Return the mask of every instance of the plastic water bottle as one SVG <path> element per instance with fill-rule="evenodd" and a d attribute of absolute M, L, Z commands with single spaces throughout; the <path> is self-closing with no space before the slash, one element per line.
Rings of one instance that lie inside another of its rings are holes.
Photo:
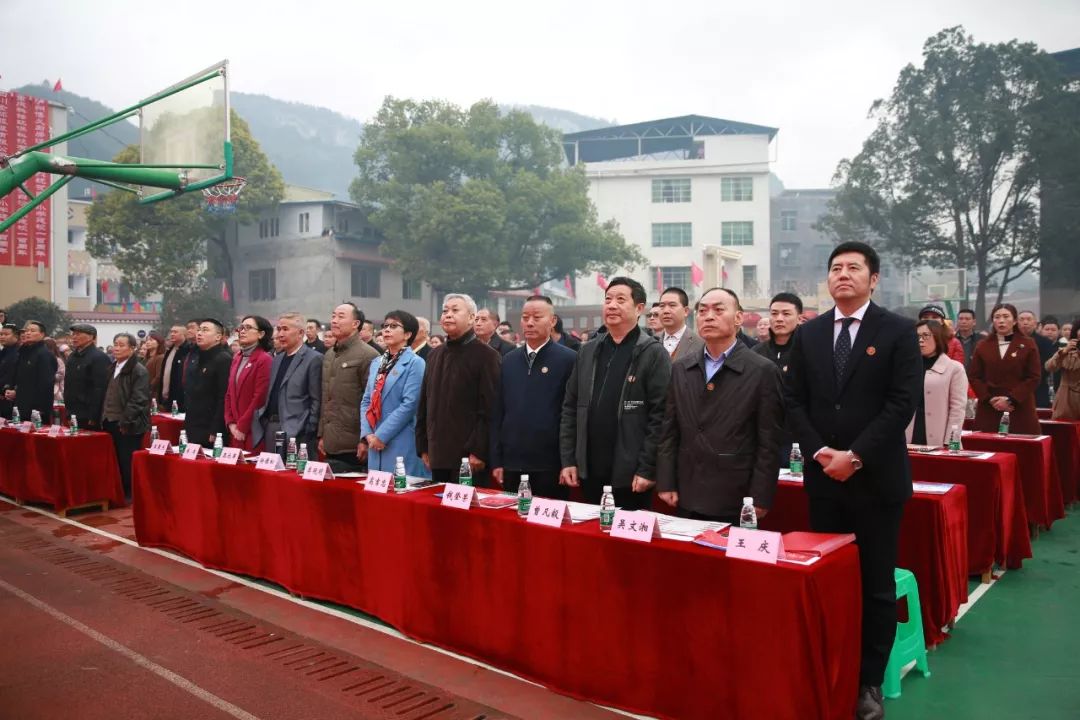
<path fill-rule="evenodd" d="M 752 497 L 743 497 L 743 506 L 740 513 L 740 527 L 748 529 L 757 529 L 757 517 Z"/>
<path fill-rule="evenodd" d="M 178 448 L 179 452 L 182 453 L 184 452 L 188 443 L 187 439 L 186 430 L 181 430 L 179 435 Z"/>
<path fill-rule="evenodd" d="M 529 482 L 529 476 L 526 474 L 521 474 L 517 497 L 517 512 L 520 518 L 527 518 L 531 504 L 533 496 Z"/>
<path fill-rule="evenodd" d="M 171 405 L 171 415 L 175 418 L 179 413 L 179 409 L 177 401 L 174 400 Z"/>
<path fill-rule="evenodd" d="M 474 486 L 471 467 L 469 463 L 468 457 L 463 457 L 459 471 L 459 484 L 467 486 Z"/>
<path fill-rule="evenodd" d="M 998 430 L 998 436 L 1005 436 L 1009 434 L 1010 420 L 1010 415 L 1008 411 L 1004 411 L 999 423 Z"/>
<path fill-rule="evenodd" d="M 803 458 L 800 447 L 798 443 L 793 443 L 789 459 L 789 474 L 793 477 L 799 478 L 803 477 Z"/>
<path fill-rule="evenodd" d="M 295 469 L 297 464 L 297 445 L 295 437 L 290 437 L 288 441 L 286 461 L 286 468 Z"/>
<path fill-rule="evenodd" d="M 41 414 L 39 410 L 33 409 L 31 416 L 31 421 L 36 431 L 42 428 L 42 419 Z"/>
<path fill-rule="evenodd" d="M 404 462 L 404 458 L 401 456 L 397 456 L 395 461 L 394 480 L 394 489 L 398 492 L 404 491 L 407 487 L 407 477 Z"/>
<path fill-rule="evenodd" d="M 1055 403 L 1056 392 L 1052 380 L 1048 383 L 1048 392 L 1049 404 L 1051 409 Z"/>
<path fill-rule="evenodd" d="M 151 443 L 160 439 L 160 438 L 158 429 L 156 425 L 152 425 L 150 436 Z"/>
<path fill-rule="evenodd" d="M 608 485 L 603 487 L 602 495 L 600 503 L 600 526 L 603 533 L 610 533 L 612 528 L 616 508 L 613 493 L 612 486 Z"/>
<path fill-rule="evenodd" d="M 308 452 L 306 443 L 301 443 L 296 462 L 296 470 L 298 474 L 302 474 L 306 467 L 308 460 Z"/>
<path fill-rule="evenodd" d="M 70 418 L 69 431 L 69 435 L 73 436 L 77 435 L 78 431 L 78 423 L 77 416 L 73 414 Z"/>
<path fill-rule="evenodd" d="M 159 410 L 158 404 L 156 398 L 151 398 L 151 405 L 150 412 L 152 416 L 158 414 Z"/>
<path fill-rule="evenodd" d="M 19 410 L 17 406 L 13 407 L 12 422 L 13 425 L 18 425 L 22 422 Z"/>
<path fill-rule="evenodd" d="M 958 426 L 955 424 L 951 426 L 947 444 L 949 452 L 957 452 L 962 449 L 961 432 Z"/>
<path fill-rule="evenodd" d="M 213 458 L 217 458 L 221 457 L 223 450 L 223 440 L 222 433 L 217 433 L 214 441 L 213 452 Z"/>

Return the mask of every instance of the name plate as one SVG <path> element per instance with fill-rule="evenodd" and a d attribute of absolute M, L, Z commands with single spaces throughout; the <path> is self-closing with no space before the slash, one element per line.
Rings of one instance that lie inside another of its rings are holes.
<path fill-rule="evenodd" d="M 202 453 L 202 449 L 200 445 L 192 443 L 188 443 L 181 455 L 182 459 L 191 460 L 198 460 Z"/>
<path fill-rule="evenodd" d="M 2 417 L 0 417 L 0 429 L 5 428 L 7 425 L 7 419 Z"/>
<path fill-rule="evenodd" d="M 61 435 L 62 426 L 54 424 L 50 426 L 48 432 L 48 437 L 53 438 L 62 436 Z"/>
<path fill-rule="evenodd" d="M 33 429 L 33 423 L 29 421 L 23 421 L 19 426 L 19 431 L 23 433 L 30 433 Z"/>
<path fill-rule="evenodd" d="M 236 465 L 241 457 L 241 448 L 223 448 L 221 456 L 215 459 L 217 463 L 228 465 Z"/>
<path fill-rule="evenodd" d="M 148 451 L 150 455 L 158 455 L 162 456 L 167 454 L 171 448 L 170 441 L 163 439 L 153 440 Z"/>
<path fill-rule="evenodd" d="M 727 545 L 727 556 L 775 565 L 783 552 L 782 533 L 742 528 L 733 526 L 729 530 Z"/>
<path fill-rule="evenodd" d="M 306 465 L 301 479 L 307 480 L 320 481 L 334 478 L 333 472 L 327 463 L 321 462 L 309 461 Z"/>
<path fill-rule="evenodd" d="M 441 503 L 442 506 L 468 510 L 471 506 L 478 505 L 478 499 L 477 499 L 474 486 L 469 486 L 449 484 L 444 487 Z"/>
<path fill-rule="evenodd" d="M 534 497 L 532 500 L 526 522 L 553 527 L 572 524 L 570 513 L 565 501 Z"/>
<path fill-rule="evenodd" d="M 282 471 L 286 469 L 284 464 L 279 454 L 272 452 L 262 452 L 259 456 L 256 463 L 256 467 L 261 470 L 278 471 Z"/>
<path fill-rule="evenodd" d="M 367 476 L 365 484 L 365 491 L 386 494 L 393 485 L 393 477 L 391 473 L 386 471 L 369 470 Z"/>
<path fill-rule="evenodd" d="M 653 513 L 646 511 L 639 511 L 617 510 L 613 520 L 611 536 L 648 543 L 655 537 L 660 537 L 659 524 Z"/>

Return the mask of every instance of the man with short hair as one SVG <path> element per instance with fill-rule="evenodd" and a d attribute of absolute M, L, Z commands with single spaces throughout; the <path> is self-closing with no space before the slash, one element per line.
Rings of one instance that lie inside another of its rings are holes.
<path fill-rule="evenodd" d="M 323 341 L 319 338 L 319 333 L 322 329 L 322 324 L 317 320 L 313 318 L 307 319 L 304 331 L 305 345 L 309 348 L 321 354 L 325 354 L 326 350 L 326 346 Z"/>
<path fill-rule="evenodd" d="M 575 337 L 565 331 L 562 318 L 556 314 L 552 334 L 553 341 L 570 349 L 575 352 L 579 352 L 582 342 Z"/>
<path fill-rule="evenodd" d="M 206 447 L 213 446 L 217 434 L 222 434 L 223 444 L 227 446 L 230 440 L 225 420 L 225 401 L 232 361 L 232 354 L 227 346 L 220 344 L 225 333 L 223 324 L 219 320 L 208 318 L 199 322 L 195 340 L 197 351 L 189 355 L 185 391 L 186 406 L 184 427 L 190 443 Z"/>
<path fill-rule="evenodd" d="M 734 291 L 715 287 L 703 294 L 697 305 L 697 327 L 704 344 L 701 351 L 679 358 L 673 366 L 658 457 L 657 477 L 660 498 L 686 517 L 737 524 L 745 497 L 752 497 L 759 520 L 772 506 L 778 479 L 780 442 L 784 416 L 784 403 L 781 374 L 772 361 L 737 341 L 736 333 L 742 322 L 742 307 Z"/>
<path fill-rule="evenodd" d="M 764 343 L 769 340 L 770 322 L 770 317 L 760 317 L 755 326 L 755 339 L 760 343 Z"/>
<path fill-rule="evenodd" d="M 638 324 L 647 299 L 643 286 L 632 278 L 616 277 L 608 284 L 603 305 L 604 333 L 582 346 L 567 386 L 562 408 L 560 449 L 563 467 L 559 482 L 572 487 L 580 486 L 587 502 L 599 503 L 604 486 L 612 485 L 616 506 L 636 510 L 650 508 L 652 488 L 656 485 L 656 455 L 662 429 L 667 391 L 671 373 L 670 357 L 659 340 L 641 330 Z"/>
<path fill-rule="evenodd" d="M 416 449 L 436 482 L 457 483 L 462 458 L 467 458 L 476 486 L 487 487 L 491 444 L 490 432 L 491 412 L 496 397 L 500 368 L 500 356 L 496 350 L 478 337 L 475 331 L 477 311 L 476 303 L 468 294 L 450 293 L 444 300 L 440 322 L 447 339 L 445 343 L 430 354 L 423 379 L 416 420 Z"/>
<path fill-rule="evenodd" d="M 266 403 L 256 411 L 252 425 L 252 443 L 256 446 L 266 440 L 263 447 L 272 448 L 276 431 L 284 431 L 287 437 L 295 437 L 298 445 L 306 442 L 310 458 L 315 458 L 320 413 L 324 356 L 305 342 L 305 321 L 299 313 L 286 313 L 279 318 L 275 327 L 274 340 L 281 350 L 273 358 L 270 376 L 270 386 Z"/>
<path fill-rule="evenodd" d="M 512 344 L 507 342 L 496 334 L 499 317 L 496 311 L 488 309 L 481 309 L 476 314 L 474 321 L 474 329 L 477 339 L 487 344 L 497 351 L 500 356 L 505 356 L 516 347 Z"/>
<path fill-rule="evenodd" d="M 517 343 L 513 327 L 509 321 L 501 321 L 496 328 L 496 334 L 506 342 L 512 344 L 516 347 Z"/>
<path fill-rule="evenodd" d="M 924 306 L 919 314 L 919 320 L 931 320 L 939 323 L 946 329 L 946 334 L 950 336 L 947 346 L 947 356 L 951 359 L 962 364 L 966 361 L 962 345 L 951 332 L 946 313 L 943 307 L 935 304 Z"/>
<path fill-rule="evenodd" d="M 1035 392 L 1036 408 L 1050 408 L 1049 385 L 1051 381 L 1051 374 L 1045 368 L 1046 362 L 1057 353 L 1057 346 L 1047 338 L 1038 332 L 1038 318 L 1032 311 L 1026 310 L 1020 312 L 1018 317 L 1017 328 L 1034 341 L 1039 352 L 1040 360 L 1040 380 Z"/>
<path fill-rule="evenodd" d="M 492 476 L 496 484 L 511 492 L 517 492 L 521 476 L 528 475 L 532 493 L 540 497 L 568 499 L 569 488 L 559 483 L 561 460 L 559 446 L 562 399 L 576 360 L 576 354 L 568 348 L 553 342 L 550 337 L 554 321 L 554 309 L 549 297 L 536 295 L 527 299 L 522 309 L 521 326 L 525 339 L 524 345 L 504 356 L 500 370 L 499 390 L 491 422 L 491 454 Z"/>
<path fill-rule="evenodd" d="M 704 347 L 704 343 L 698 334 L 688 329 L 686 322 L 690 312 L 688 295 L 680 287 L 670 287 L 662 293 L 658 306 L 661 332 L 656 335 L 671 358 L 673 362 L 687 355 L 700 353 Z"/>
<path fill-rule="evenodd" d="M 125 498 L 130 502 L 132 495 L 131 464 L 133 453 L 141 448 L 144 435 L 150 427 L 150 391 L 149 374 L 145 367 L 134 358 L 137 342 L 134 336 L 127 333 L 121 333 L 115 336 L 113 343 L 113 356 L 115 360 L 108 373 L 109 381 L 103 398 L 102 421 L 103 429 L 111 435 L 118 462 Z"/>
<path fill-rule="evenodd" d="M 101 421 L 106 391 L 109 383 L 110 362 L 106 354 L 96 346 L 97 331 L 94 326 L 86 324 L 77 324 L 70 327 L 74 349 L 67 360 L 64 387 L 64 403 L 68 417 L 76 416 L 81 428 L 97 430 L 101 429 Z"/>
<path fill-rule="evenodd" d="M 366 446 L 361 443 L 360 414 L 359 407 L 367 382 L 371 362 L 379 355 L 370 345 L 362 340 L 360 330 L 365 320 L 363 312 L 351 302 L 345 302 L 336 307 L 331 317 L 330 332 L 335 339 L 334 345 L 324 355 L 321 384 L 321 411 L 318 424 L 319 448 L 333 465 L 336 471 L 355 471 L 363 469 L 366 456 Z"/>
<path fill-rule="evenodd" d="M 24 326 L 21 335 L 21 344 L 14 376 L 13 388 L 5 391 L 5 398 L 13 403 L 18 408 L 22 421 L 30 421 L 33 410 L 38 410 L 44 424 L 51 424 L 54 395 L 54 383 L 58 365 L 57 359 L 44 343 L 46 332 L 44 324 L 30 319 Z"/>
<path fill-rule="evenodd" d="M 417 320 L 419 328 L 413 343 L 411 347 L 418 356 L 426 362 L 432 349 L 428 342 L 430 335 L 430 320 L 424 317 L 417 316 Z"/>
<path fill-rule="evenodd" d="M 971 308 L 963 308 L 958 311 L 955 338 L 960 344 L 963 350 L 965 368 L 969 365 L 976 346 L 983 337 L 976 331 L 977 321 L 975 313 Z"/>
<path fill-rule="evenodd" d="M 646 333 L 653 336 L 657 336 L 662 332 L 663 328 L 660 319 L 660 302 L 653 302 L 646 316 Z"/>
<path fill-rule="evenodd" d="M 162 363 L 161 390 L 161 395 L 160 399 L 164 410 L 168 411 L 171 407 L 171 402 L 176 401 L 179 411 L 183 412 L 185 405 L 183 394 L 184 369 L 185 361 L 190 349 L 186 342 L 185 326 L 181 325 L 175 325 L 170 328 L 166 341 L 167 349 Z"/>
<path fill-rule="evenodd" d="M 13 404 L 6 396 L 6 391 L 14 387 L 15 377 L 19 353 L 19 332 L 16 324 L 4 322 L 0 328 L 0 417 L 11 420 Z"/>
<path fill-rule="evenodd" d="M 361 326 L 360 331 L 360 339 L 379 354 L 382 354 L 382 349 L 375 341 L 375 335 L 373 322 L 369 320 L 365 320 Z"/>
<path fill-rule="evenodd" d="M 753 347 L 752 351 L 772 361 L 780 371 L 782 379 L 786 382 L 789 366 L 788 359 L 803 310 L 803 300 L 793 293 L 783 292 L 774 296 L 770 302 L 769 319 L 770 326 L 768 339 Z M 782 430 L 779 450 L 781 467 L 788 467 L 793 440 L 785 419 L 785 426 Z"/>

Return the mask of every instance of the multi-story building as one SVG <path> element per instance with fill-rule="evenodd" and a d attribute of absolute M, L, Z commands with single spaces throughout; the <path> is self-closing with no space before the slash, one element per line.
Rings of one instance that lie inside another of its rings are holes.
<path fill-rule="evenodd" d="M 569 164 L 584 163 L 591 197 L 601 221 L 615 219 L 623 236 L 646 256 L 648 265 L 628 271 L 653 295 L 668 286 L 682 286 L 693 298 L 712 285 L 726 285 L 739 293 L 747 307 L 761 307 L 772 289 L 770 254 L 770 148 L 778 129 L 714 118 L 692 115 L 563 135 L 564 147 Z M 594 306 L 602 301 L 603 292 L 596 276 L 577 278 L 577 303 Z"/>

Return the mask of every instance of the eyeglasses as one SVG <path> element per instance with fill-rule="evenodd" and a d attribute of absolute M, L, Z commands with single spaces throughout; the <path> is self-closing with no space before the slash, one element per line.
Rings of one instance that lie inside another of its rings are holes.
<path fill-rule="evenodd" d="M 386 322 L 381 325 L 381 329 L 385 330 L 391 329 L 404 328 L 400 323 L 390 322 Z"/>
<path fill-rule="evenodd" d="M 918 334 L 917 336 L 918 342 L 926 342 L 932 340 L 932 335 L 926 334 Z"/>
<path fill-rule="evenodd" d="M 238 330 L 258 331 L 258 327 L 253 325 L 243 324 L 239 326 Z"/>

